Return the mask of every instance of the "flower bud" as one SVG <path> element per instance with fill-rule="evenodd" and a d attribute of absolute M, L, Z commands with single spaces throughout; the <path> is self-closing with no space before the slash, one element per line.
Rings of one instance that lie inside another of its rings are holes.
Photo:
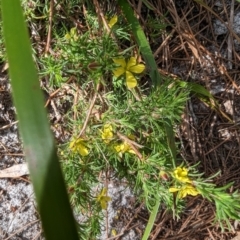
<path fill-rule="evenodd" d="M 159 176 L 162 180 L 167 181 L 169 180 L 169 176 L 168 175 L 165 171 L 161 170 L 159 174 Z"/>

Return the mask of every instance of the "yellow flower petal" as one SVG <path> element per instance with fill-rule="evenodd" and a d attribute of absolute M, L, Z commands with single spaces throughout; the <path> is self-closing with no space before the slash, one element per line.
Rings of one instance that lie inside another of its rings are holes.
<path fill-rule="evenodd" d="M 187 176 L 188 174 L 188 170 L 184 167 L 177 167 L 174 171 L 175 174 L 181 176 Z"/>
<path fill-rule="evenodd" d="M 101 200 L 100 204 L 102 209 L 105 209 L 103 210 L 107 209 L 107 202 L 102 200 Z"/>
<path fill-rule="evenodd" d="M 75 141 L 77 140 L 74 140 L 70 142 L 69 147 L 71 149 L 73 149 L 75 144 Z"/>
<path fill-rule="evenodd" d="M 77 34 L 77 30 L 76 27 L 74 27 L 70 29 L 70 35 L 73 36 Z"/>
<path fill-rule="evenodd" d="M 131 72 L 127 71 L 126 72 L 126 83 L 128 88 L 133 88 L 137 86 L 137 81 L 133 74 Z"/>
<path fill-rule="evenodd" d="M 126 142 L 124 142 L 115 146 L 114 147 L 114 148 L 119 155 L 121 156 L 123 153 L 128 152 L 132 154 L 136 154 L 134 150 L 132 149 L 131 148 Z"/>
<path fill-rule="evenodd" d="M 125 69 L 126 67 L 126 62 L 124 58 L 115 58 L 113 59 L 114 63 L 115 63 L 119 65 L 123 68 Z"/>
<path fill-rule="evenodd" d="M 103 127 L 104 129 L 108 129 L 110 131 L 114 130 L 113 129 L 111 125 L 109 124 L 105 124 Z"/>
<path fill-rule="evenodd" d="M 114 76 L 118 78 L 119 77 L 123 74 L 125 73 L 125 69 L 124 69 L 120 67 L 115 70 L 113 70 L 113 72 Z"/>
<path fill-rule="evenodd" d="M 121 149 L 122 147 L 122 152 L 124 153 L 130 150 L 128 149 L 130 148 L 128 144 L 125 142 L 123 143 Z"/>
<path fill-rule="evenodd" d="M 131 68 L 133 66 L 137 65 L 137 59 L 134 57 L 130 57 L 129 61 L 127 63 L 126 70 L 130 70 L 128 69 Z"/>
<path fill-rule="evenodd" d="M 169 188 L 169 192 L 173 193 L 174 192 L 178 192 L 178 197 L 180 198 L 184 198 L 188 195 L 190 195 L 195 196 L 199 194 L 198 190 L 193 186 L 189 184 L 187 184 L 185 185 L 180 188 L 173 187 Z"/>
<path fill-rule="evenodd" d="M 102 210 L 103 209 L 107 209 L 108 200 L 109 201 L 111 201 L 111 198 L 107 196 L 103 196 L 100 202 Z"/>
<path fill-rule="evenodd" d="M 82 156 L 87 156 L 89 153 L 86 143 L 85 144 L 84 139 L 80 138 L 78 139 L 74 139 L 74 140 L 70 142 L 69 147 L 74 153 L 78 153 Z"/>
<path fill-rule="evenodd" d="M 111 18 L 108 24 L 110 29 L 111 28 L 112 28 L 116 23 L 118 20 L 118 18 L 119 17 L 115 16 Z"/>
<path fill-rule="evenodd" d="M 181 168 L 182 167 L 177 167 L 174 171 L 173 176 L 178 180 L 183 183 L 190 183 L 192 182 L 187 175 L 188 175 L 188 171 L 185 167 Z"/>
<path fill-rule="evenodd" d="M 70 40 L 71 38 L 70 34 L 68 32 L 64 37 L 66 38 L 64 39 Z"/>
<path fill-rule="evenodd" d="M 137 61 L 135 57 L 131 57 L 128 62 L 127 65 L 126 70 L 131 72 L 134 73 L 142 73 L 145 69 L 145 65 L 143 64 L 137 64 Z"/>
<path fill-rule="evenodd" d="M 117 67 L 117 68 L 113 70 L 113 73 L 115 77 L 118 77 L 125 73 L 126 69 L 126 62 L 124 58 L 116 58 L 118 59 L 113 59 L 114 63 L 118 64 L 119 65 L 121 66 L 119 67 Z"/>
<path fill-rule="evenodd" d="M 134 66 L 132 66 L 128 69 L 130 72 L 137 73 L 137 74 L 142 73 L 145 69 L 145 65 L 143 64 L 138 64 Z"/>
<path fill-rule="evenodd" d="M 180 190 L 179 188 L 171 187 L 170 189 L 169 187 L 169 192 L 174 193 L 172 192 L 176 192 Z"/>
<path fill-rule="evenodd" d="M 190 185 L 186 185 L 186 188 L 187 194 L 194 196 L 198 195 L 199 194 L 198 190 L 194 187 Z"/>
<path fill-rule="evenodd" d="M 105 143 L 107 143 L 107 144 L 112 140 L 113 136 L 113 132 L 112 132 L 113 130 L 111 125 L 110 124 L 106 124 L 103 126 L 103 130 L 101 136 Z"/>
<path fill-rule="evenodd" d="M 132 154 L 136 154 L 136 152 L 130 148 L 129 148 L 128 152 Z"/>
<path fill-rule="evenodd" d="M 115 147 L 114 145 L 114 148 L 118 154 L 121 150 L 120 145 L 116 145 Z"/>
<path fill-rule="evenodd" d="M 117 235 L 117 231 L 114 229 L 112 229 L 111 232 L 112 236 L 116 237 L 115 236 Z"/>
<path fill-rule="evenodd" d="M 80 155 L 83 156 L 87 156 L 89 153 L 88 149 L 86 147 L 82 146 L 81 147 L 80 146 L 78 150 Z"/>
<path fill-rule="evenodd" d="M 75 41 L 79 40 L 78 39 L 77 30 L 75 26 L 74 28 L 72 28 L 70 29 L 70 33 L 68 33 L 65 35 L 65 39 L 69 40 L 73 39 Z"/>
<path fill-rule="evenodd" d="M 106 195 L 107 191 L 106 187 L 105 189 L 104 187 L 101 192 L 97 197 L 97 202 L 101 203 L 100 204 L 102 209 L 106 209 L 107 207 L 108 200 L 109 201 L 111 201 L 111 198 L 110 197 Z"/>
<path fill-rule="evenodd" d="M 103 188 L 100 193 L 99 195 L 98 193 L 97 200 L 98 201 L 100 201 L 102 197 L 102 196 L 106 195 L 107 189 L 105 188 Z"/>
<path fill-rule="evenodd" d="M 179 193 L 179 198 L 183 198 L 187 196 L 188 195 L 190 195 L 195 196 L 199 194 L 199 193 L 192 185 L 188 184 L 186 186 L 182 187 L 181 191 Z"/>
<path fill-rule="evenodd" d="M 117 152 L 120 152 L 125 153 L 127 150 L 128 149 L 126 144 L 124 143 L 120 143 L 122 144 L 117 145 L 115 148 Z"/>

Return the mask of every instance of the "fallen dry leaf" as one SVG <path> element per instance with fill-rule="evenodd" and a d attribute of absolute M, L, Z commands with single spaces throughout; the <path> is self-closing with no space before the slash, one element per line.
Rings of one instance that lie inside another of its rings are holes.
<path fill-rule="evenodd" d="M 24 175 L 28 175 L 29 173 L 29 171 L 26 163 L 22 164 L 15 165 L 11 167 L 1 170 L 0 171 L 0 178 L 16 178 Z"/>

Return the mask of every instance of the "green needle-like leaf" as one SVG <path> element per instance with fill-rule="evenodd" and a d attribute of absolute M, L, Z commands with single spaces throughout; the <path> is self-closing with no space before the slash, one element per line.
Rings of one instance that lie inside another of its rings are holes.
<path fill-rule="evenodd" d="M 5 41 L 9 66 L 9 70 L 13 92 L 13 98 L 17 111 L 20 131 L 23 141 L 24 148 L 36 197 L 38 207 L 40 214 L 45 235 L 48 240 L 57 239 L 55 240 L 78 239 L 76 226 L 70 206 L 65 186 L 56 152 L 53 138 L 51 134 L 46 112 L 44 108 L 44 103 L 38 80 L 37 72 L 32 59 L 31 47 L 27 30 L 24 20 L 21 7 L 19 0 L 2 0 L 2 15 Z"/>

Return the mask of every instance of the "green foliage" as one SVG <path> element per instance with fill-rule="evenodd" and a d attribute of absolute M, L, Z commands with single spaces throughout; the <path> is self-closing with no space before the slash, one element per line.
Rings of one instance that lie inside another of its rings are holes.
<path fill-rule="evenodd" d="M 53 86 L 59 86 L 66 81 L 69 76 L 74 75 L 78 78 L 79 84 L 84 85 L 93 80 L 95 84 L 99 82 L 102 75 L 107 75 L 112 68 L 112 58 L 116 56 L 118 49 L 116 43 L 110 38 L 109 34 L 105 34 L 102 36 L 91 39 L 91 33 L 87 32 L 83 34 L 78 34 L 76 28 L 72 28 L 61 37 L 56 35 L 58 40 L 54 49 L 54 52 L 57 54 L 44 56 L 40 59 L 42 67 L 41 75 L 49 77 L 50 85 Z"/>
<path fill-rule="evenodd" d="M 175 144 L 175 129 L 180 120 L 185 105 L 191 91 L 215 102 L 212 96 L 201 86 L 167 78 L 160 76 L 148 42 L 138 20 L 131 14 L 131 10 L 126 1 L 118 1 L 126 16 L 119 14 L 118 20 L 108 31 L 96 15 L 95 10 L 91 1 L 58 1 L 55 5 L 56 12 L 53 19 L 51 49 L 48 53 L 39 53 L 39 49 L 35 51 L 35 58 L 39 69 L 40 77 L 46 79 L 46 87 L 50 92 L 67 84 L 76 99 L 71 102 L 72 106 L 63 116 L 64 130 L 70 138 L 64 143 L 58 145 L 58 150 L 71 204 L 76 214 L 80 213 L 82 220 L 78 227 L 82 239 L 94 239 L 100 235 L 105 207 L 110 200 L 104 187 L 104 177 L 100 177 L 105 172 L 110 172 L 112 179 L 124 179 L 139 197 L 138 201 L 144 201 L 148 210 L 152 213 L 144 239 L 148 238 L 160 205 L 165 208 L 172 211 L 174 217 L 180 218 L 184 207 L 184 197 L 188 195 L 201 195 L 216 205 L 216 221 L 220 221 L 220 227 L 225 228 L 225 222 L 230 229 L 229 218 L 238 220 L 239 202 L 239 195 L 236 191 L 232 194 L 226 193 L 230 185 L 220 188 L 202 177 L 203 173 L 198 173 L 195 166 L 184 168 L 182 159 L 177 158 L 177 144 Z M 50 8 L 48 2 L 36 1 L 23 1 L 25 16 L 30 27 L 34 26 L 36 22 L 48 26 Z M 136 60 L 140 53 L 143 57 L 146 65 L 145 72 L 131 72 L 129 66 L 125 66 L 123 73 L 118 76 L 113 72 L 119 67 L 114 59 L 123 59 L 128 63 L 132 57 Z M 147 24 L 153 38 L 166 27 L 163 20 L 154 19 L 149 16 Z M 127 80 L 137 81 L 138 87 L 128 89 Z M 114 10 L 105 14 L 108 22 L 114 15 Z M 77 22 L 72 17 L 76 12 L 81 23 Z M 87 15 L 80 6 L 84 3 L 87 10 Z M 33 46 L 42 45 L 34 39 Z M 43 31 L 46 36 L 49 29 L 44 27 Z M 132 39 L 132 35 L 136 38 L 136 44 Z M 70 84 L 68 79 L 75 79 Z M 143 1 L 147 7 L 149 2 Z"/>
<path fill-rule="evenodd" d="M 226 223 L 228 228 L 231 229 L 230 219 L 233 219 L 238 220 L 239 218 L 240 206 L 239 199 L 240 195 L 239 195 L 238 191 L 236 191 L 231 194 L 227 193 L 226 191 L 231 187 L 233 183 L 230 183 L 222 187 L 217 187 L 216 184 L 210 183 L 211 179 L 204 179 L 200 178 L 195 182 L 196 188 L 200 191 L 202 196 L 206 198 L 210 201 L 215 203 L 216 209 L 216 214 L 215 221 L 218 222 L 223 232 L 225 228 L 225 227 L 223 223 Z"/>
<path fill-rule="evenodd" d="M 147 96 L 143 96 L 143 101 L 137 101 L 131 94 L 127 93 L 120 95 L 114 92 L 107 96 L 107 110 L 102 114 L 101 121 L 97 121 L 97 119 L 90 119 L 86 132 L 85 138 L 89 153 L 87 156 L 82 156 L 75 152 L 73 153 L 69 146 L 63 147 L 63 166 L 67 183 L 72 192 L 70 195 L 71 203 L 81 211 L 88 208 L 90 212 L 98 211 L 94 204 L 96 196 L 92 196 L 91 189 L 98 185 L 99 181 L 98 177 L 100 172 L 110 168 L 115 172 L 115 177 L 120 179 L 125 178 L 145 202 L 150 211 L 159 199 L 166 204 L 166 208 L 173 209 L 173 196 L 168 190 L 170 186 L 171 182 L 167 181 L 161 181 L 159 174 L 162 169 L 169 172 L 173 169 L 171 156 L 168 146 L 166 133 L 163 126 L 167 115 L 173 124 L 177 122 L 182 111 L 188 95 L 188 90 L 173 85 L 167 92 L 166 90 L 170 83 L 166 83 Z M 130 141 L 132 135 L 135 143 L 142 146 L 138 149 L 139 153 L 126 151 L 121 154 L 115 150 L 115 146 L 123 143 L 121 136 L 125 136 Z M 105 124 L 110 124 L 113 129 L 113 136 L 110 142 L 106 144 L 101 137 Z M 78 112 L 85 112 L 88 105 L 84 104 L 78 107 Z M 175 214 L 178 215 L 183 206 L 179 203 L 179 208 L 175 209 Z M 81 119 L 76 119 L 72 126 L 76 124 L 82 126 Z M 98 108 L 100 112 L 104 109 Z"/>

